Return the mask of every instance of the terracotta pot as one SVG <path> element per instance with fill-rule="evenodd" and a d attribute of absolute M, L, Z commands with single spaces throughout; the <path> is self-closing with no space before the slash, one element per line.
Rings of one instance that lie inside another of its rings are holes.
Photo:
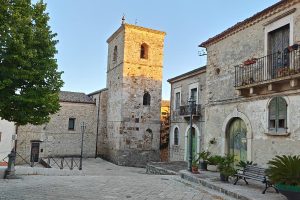
<path fill-rule="evenodd" d="M 198 168 L 198 166 L 192 166 L 192 173 L 199 173 Z"/>

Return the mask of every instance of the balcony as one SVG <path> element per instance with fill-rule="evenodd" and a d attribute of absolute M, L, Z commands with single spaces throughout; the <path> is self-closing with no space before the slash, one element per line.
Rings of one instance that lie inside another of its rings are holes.
<path fill-rule="evenodd" d="M 235 67 L 235 87 L 239 93 L 239 95 L 245 96 L 259 94 L 264 94 L 269 92 L 282 91 L 293 89 L 298 89 L 298 81 L 300 78 L 300 47 L 293 45 L 293 46 L 285 49 L 284 51 L 269 55 L 256 59 L 247 60 L 242 64 Z"/>
<path fill-rule="evenodd" d="M 189 105 L 184 105 L 186 106 L 180 106 L 180 110 L 179 115 L 182 116 L 190 117 L 190 109 Z M 193 116 L 196 117 L 200 117 L 201 115 L 201 106 L 200 104 L 196 104 L 193 110 L 192 111 Z"/>

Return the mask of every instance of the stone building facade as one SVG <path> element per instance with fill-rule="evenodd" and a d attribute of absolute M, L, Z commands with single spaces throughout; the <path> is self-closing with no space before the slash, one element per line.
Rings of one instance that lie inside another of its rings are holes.
<path fill-rule="evenodd" d="M 170 110 L 171 114 L 170 121 L 170 131 L 169 154 L 169 159 L 172 161 L 187 160 L 188 152 L 188 138 L 190 134 L 190 124 L 189 105 L 188 101 L 192 98 L 195 102 L 195 110 L 193 114 L 193 126 L 192 130 L 193 140 L 193 150 L 194 154 L 199 153 L 201 148 L 203 145 L 203 140 L 205 127 L 204 120 L 205 116 L 204 107 L 206 100 L 206 66 L 199 68 L 168 80 L 171 85 L 171 93 Z"/>
<path fill-rule="evenodd" d="M 205 108 L 205 127 L 201 141 L 201 150 L 207 150 L 215 154 L 224 155 L 229 153 L 234 155 L 236 160 L 248 160 L 263 166 L 276 155 L 300 155 L 300 86 L 299 82 L 300 72 L 300 0 L 282 0 L 249 18 L 200 44 L 200 47 L 206 48 L 207 52 L 206 83 L 205 82 L 206 93 L 203 104 Z M 176 82 L 170 81 L 172 85 L 172 95 L 176 94 Z M 193 78 L 187 77 L 184 81 L 191 81 Z M 169 152 L 174 152 L 172 144 Z M 170 100 L 174 101 L 173 95 Z"/>
<path fill-rule="evenodd" d="M 18 136 L 16 148 L 18 154 L 17 159 L 17 163 L 20 163 L 33 161 L 37 162 L 40 158 L 50 156 L 56 157 L 65 156 L 79 156 L 81 149 L 81 138 L 82 134 L 81 129 L 81 123 L 86 122 L 86 128 L 84 133 L 83 146 L 83 157 L 95 157 L 96 141 L 96 130 L 97 118 L 95 101 L 90 97 L 82 93 L 70 92 L 61 91 L 59 96 L 61 109 L 57 113 L 51 116 L 51 120 L 46 124 L 40 125 L 38 126 L 34 125 L 18 126 Z"/>

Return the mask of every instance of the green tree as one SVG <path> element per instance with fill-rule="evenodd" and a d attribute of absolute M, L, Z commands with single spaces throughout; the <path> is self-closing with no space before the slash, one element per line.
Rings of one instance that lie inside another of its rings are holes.
<path fill-rule="evenodd" d="M 0 0 L 0 117 L 9 121 L 13 121 L 18 125 L 24 125 L 28 123 L 36 125 L 48 122 L 50 119 L 49 115 L 56 113 L 59 109 L 59 91 L 63 84 L 61 77 L 62 72 L 57 72 L 57 62 L 55 58 L 57 51 L 55 45 L 59 42 L 55 39 L 56 34 L 52 32 L 48 24 L 49 16 L 46 12 L 46 5 L 42 0 L 32 5 L 31 0 Z"/>

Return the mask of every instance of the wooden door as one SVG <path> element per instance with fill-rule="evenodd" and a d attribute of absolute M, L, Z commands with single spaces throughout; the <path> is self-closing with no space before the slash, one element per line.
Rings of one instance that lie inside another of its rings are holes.
<path fill-rule="evenodd" d="M 228 129 L 227 137 L 228 147 L 229 147 L 227 152 L 234 156 L 236 162 L 243 161 L 247 161 L 247 129 L 245 124 L 243 120 L 239 118 L 235 118 L 231 123 Z"/>
<path fill-rule="evenodd" d="M 192 131 L 192 153 L 194 157 L 197 153 L 197 140 L 195 128 L 193 126 Z M 189 139 L 191 134 L 190 131 L 190 129 L 189 129 L 187 137 L 187 145 L 186 149 L 187 147 L 186 152 L 187 152 L 186 156 L 186 160 L 188 160 L 189 156 L 189 151 L 190 153 L 189 149 L 190 147 L 189 145 L 190 139 Z"/>
<path fill-rule="evenodd" d="M 39 155 L 40 143 L 36 142 L 32 142 L 31 145 L 31 154 L 30 161 L 33 162 L 38 162 L 39 160 Z"/>

